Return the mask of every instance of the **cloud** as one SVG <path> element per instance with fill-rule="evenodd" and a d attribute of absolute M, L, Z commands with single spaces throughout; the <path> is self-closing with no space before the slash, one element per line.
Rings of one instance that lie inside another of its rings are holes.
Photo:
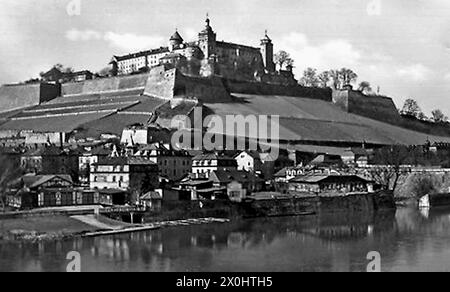
<path fill-rule="evenodd" d="M 142 36 L 134 34 L 129 33 L 125 34 L 120 34 L 111 32 L 105 33 L 104 39 L 108 42 L 113 46 L 125 50 L 132 51 L 141 50 L 158 47 L 164 44 L 165 38 L 158 36 Z"/>
<path fill-rule="evenodd" d="M 330 69 L 346 67 L 350 67 L 352 68 L 358 64 L 362 58 L 362 53 L 358 50 L 348 41 L 341 39 L 330 40 L 320 44 L 312 44 L 306 35 L 296 32 L 284 36 L 279 42 L 279 47 L 290 53 L 295 62 L 297 74 L 301 74 L 302 71 L 308 67 L 316 68 L 321 71 Z"/>
<path fill-rule="evenodd" d="M 76 42 L 77 41 L 87 41 L 100 40 L 103 38 L 103 34 L 99 32 L 92 30 L 82 30 L 72 29 L 66 32 L 66 37 L 68 40 Z"/>
<path fill-rule="evenodd" d="M 105 33 L 93 30 L 84 30 L 72 29 L 66 32 L 66 38 L 71 41 L 76 42 L 101 41 L 105 41 L 111 46 L 120 49 L 120 50 L 129 52 L 147 49 L 151 48 L 158 47 L 164 44 L 164 38 L 160 36 L 150 36 L 138 35 L 130 33 L 121 34 L 113 32 L 105 32 Z"/>
<path fill-rule="evenodd" d="M 415 64 L 413 65 L 412 65 L 397 69 L 396 74 L 400 77 L 406 78 L 410 79 L 414 81 L 424 81 L 428 79 L 429 79 L 430 75 L 432 75 L 432 70 L 422 64 Z"/>
<path fill-rule="evenodd" d="M 449 81 L 450 81 L 450 72 L 448 72 L 448 73 L 444 75 L 444 80 Z"/>
<path fill-rule="evenodd" d="M 193 28 L 185 28 L 182 33 L 183 33 L 182 35 L 183 39 L 188 40 L 197 39 L 198 37 L 198 30 L 197 30 Z"/>

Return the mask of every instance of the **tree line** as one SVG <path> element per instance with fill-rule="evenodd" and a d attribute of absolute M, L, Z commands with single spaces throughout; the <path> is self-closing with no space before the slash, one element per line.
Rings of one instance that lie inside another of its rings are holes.
<path fill-rule="evenodd" d="M 335 69 L 328 70 L 321 72 L 314 68 L 309 67 L 304 71 L 302 76 L 299 81 L 299 84 L 306 87 L 323 88 L 332 87 L 338 90 L 344 89 L 347 86 L 352 85 L 357 83 L 359 77 L 357 73 L 351 69 L 347 68 Z M 440 124 L 445 124 L 449 123 L 449 119 L 440 109 L 436 109 L 431 112 L 431 116 L 429 118 L 422 110 L 417 101 L 409 97 L 405 102 L 402 108 L 398 110 L 401 115 L 415 118 L 421 121 L 433 122 Z M 275 61 L 281 70 L 282 69 L 294 65 L 294 61 L 291 57 L 290 54 L 284 51 L 280 51 L 275 54 Z M 369 81 L 361 81 L 357 86 L 357 90 L 366 95 L 371 96 L 375 96 L 380 95 L 380 87 L 377 87 L 376 92 Z"/>

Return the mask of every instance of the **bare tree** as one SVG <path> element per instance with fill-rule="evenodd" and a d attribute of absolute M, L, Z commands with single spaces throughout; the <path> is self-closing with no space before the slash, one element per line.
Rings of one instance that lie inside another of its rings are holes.
<path fill-rule="evenodd" d="M 294 60 L 290 57 L 290 54 L 285 51 L 282 50 L 275 54 L 274 58 L 275 64 L 276 62 L 279 66 L 281 70 L 282 68 L 283 70 L 284 66 L 291 66 L 294 64 Z"/>
<path fill-rule="evenodd" d="M 357 80 L 358 76 L 353 70 L 345 68 L 343 68 L 339 71 L 339 75 L 341 82 L 341 86 L 349 85 Z"/>
<path fill-rule="evenodd" d="M 357 81 L 358 76 L 353 70 L 345 68 L 343 68 L 339 70 L 337 69 L 328 71 L 329 78 L 334 81 L 334 88 L 337 89 L 343 89 L 345 85 L 349 85 Z"/>
<path fill-rule="evenodd" d="M 405 174 L 407 171 L 404 167 L 410 157 L 413 156 L 413 151 L 406 146 L 400 145 L 393 145 L 376 150 L 372 161 L 375 166 L 369 171 L 374 180 L 379 184 L 386 190 L 395 191 L 398 185 L 399 180 L 401 176 Z"/>
<path fill-rule="evenodd" d="M 6 155 L 0 154 L 0 166 L 1 164 L 0 171 L 0 204 L 1 202 L 3 212 L 5 211 L 6 205 L 6 201 L 8 185 L 10 182 L 17 178 L 21 175 L 20 168 L 16 165 L 14 164 L 12 160 L 7 157 Z"/>
<path fill-rule="evenodd" d="M 339 70 L 329 70 L 328 73 L 330 77 L 331 80 L 333 80 L 333 88 L 336 89 L 341 89 L 340 81 L 340 77 Z"/>
<path fill-rule="evenodd" d="M 359 85 L 359 86 L 358 90 L 365 94 L 370 94 L 372 92 L 372 88 L 370 83 L 367 81 L 362 81 Z"/>
<path fill-rule="evenodd" d="M 317 77 L 319 81 L 319 87 L 325 88 L 328 87 L 328 84 L 331 80 L 332 79 L 331 75 L 329 71 L 325 71 L 323 72 L 317 76 Z"/>
<path fill-rule="evenodd" d="M 303 76 L 300 80 L 300 84 L 303 86 L 308 87 L 314 87 L 318 86 L 319 82 L 319 80 L 317 74 L 317 70 L 312 68 L 308 68 L 304 71 Z"/>
<path fill-rule="evenodd" d="M 407 99 L 405 102 L 401 111 L 402 114 L 418 118 L 419 119 L 423 118 L 424 115 L 420 107 L 417 102 L 413 99 Z"/>
<path fill-rule="evenodd" d="M 436 123 L 444 123 L 448 121 L 448 117 L 444 115 L 442 111 L 438 109 L 432 111 L 432 120 Z"/>

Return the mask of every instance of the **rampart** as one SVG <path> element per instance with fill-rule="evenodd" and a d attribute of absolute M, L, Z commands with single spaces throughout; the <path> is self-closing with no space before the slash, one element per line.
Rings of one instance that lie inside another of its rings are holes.
<path fill-rule="evenodd" d="M 333 98 L 333 103 L 340 107 L 343 110 L 347 112 L 374 119 L 395 124 L 400 124 L 401 118 L 392 99 L 388 97 L 380 96 L 369 96 L 365 95 L 360 92 L 351 90 L 336 90 L 332 92 Z"/>
<path fill-rule="evenodd" d="M 331 89 L 327 88 L 313 88 L 305 87 L 298 85 L 280 85 L 267 83 L 257 82 L 250 82 L 233 80 L 229 79 L 225 79 L 224 83 L 228 90 L 233 93 L 251 94 L 258 95 L 271 95 L 290 96 L 308 98 L 322 100 L 330 102 L 332 101 L 332 93 Z"/>
<path fill-rule="evenodd" d="M 204 102 L 216 102 L 231 101 L 230 95 L 221 78 L 216 77 L 202 78 L 183 75 L 180 71 L 176 69 L 166 71 L 160 70 L 155 70 L 150 73 L 144 93 L 144 94 L 160 98 L 169 99 L 183 98 L 189 100 L 201 100 Z"/>
<path fill-rule="evenodd" d="M 35 106 L 40 104 L 51 100 L 59 96 L 60 92 L 60 85 L 51 84 L 45 83 L 38 83 L 36 84 L 10 85 L 5 85 L 0 87 L 0 112 L 5 112 L 28 107 Z"/>
<path fill-rule="evenodd" d="M 140 75 L 122 76 L 120 77 L 104 78 L 89 80 L 82 82 L 66 83 L 62 85 L 62 96 L 69 96 L 91 94 L 98 94 L 117 91 L 126 90 L 145 88 L 148 78 L 148 74 L 138 74 Z"/>

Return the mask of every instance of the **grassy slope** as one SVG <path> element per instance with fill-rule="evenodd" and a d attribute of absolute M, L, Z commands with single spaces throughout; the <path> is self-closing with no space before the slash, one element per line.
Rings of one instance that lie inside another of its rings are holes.
<path fill-rule="evenodd" d="M 77 233 L 85 231 L 94 231 L 95 228 L 81 222 L 77 220 L 64 216 L 52 216 L 50 217 L 35 217 L 15 219 L 5 219 L 0 220 L 0 232 L 6 232 L 14 230 L 22 230 L 31 232 L 46 233 L 63 233 L 67 234 L 73 233 Z"/>

